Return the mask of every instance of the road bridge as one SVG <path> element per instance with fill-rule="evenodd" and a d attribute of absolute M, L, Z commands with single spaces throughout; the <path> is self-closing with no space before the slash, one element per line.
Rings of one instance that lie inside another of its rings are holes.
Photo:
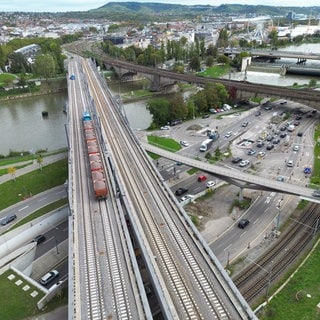
<path fill-rule="evenodd" d="M 174 161 L 183 163 L 189 166 L 197 168 L 214 175 L 221 179 L 232 183 L 242 188 L 247 188 L 263 190 L 267 190 L 273 192 L 283 193 L 298 196 L 309 201 L 320 203 L 320 199 L 314 198 L 312 195 L 313 190 L 308 188 L 261 177 L 250 174 L 237 170 L 233 170 L 186 157 L 181 155 L 164 150 L 155 146 L 150 145 L 146 143 L 142 143 L 142 146 L 148 151 Z"/>

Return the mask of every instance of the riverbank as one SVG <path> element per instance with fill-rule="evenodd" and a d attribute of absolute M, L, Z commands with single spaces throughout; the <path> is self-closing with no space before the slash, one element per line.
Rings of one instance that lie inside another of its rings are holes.
<path fill-rule="evenodd" d="M 66 79 L 58 78 L 59 79 L 39 80 L 40 84 L 40 85 L 35 87 L 38 89 L 33 92 L 29 91 L 30 92 L 23 92 L 19 93 L 16 89 L 8 90 L 1 94 L 0 97 L 0 101 L 7 101 L 19 99 L 23 99 L 33 97 L 51 94 L 56 93 L 66 92 L 67 90 L 67 83 Z M 21 91 L 23 90 L 27 90 L 25 89 L 21 89 Z"/>

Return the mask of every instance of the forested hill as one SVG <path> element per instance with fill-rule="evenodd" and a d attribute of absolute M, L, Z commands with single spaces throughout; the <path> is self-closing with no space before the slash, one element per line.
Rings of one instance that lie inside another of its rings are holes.
<path fill-rule="evenodd" d="M 291 11 L 308 15 L 312 12 L 320 12 L 320 6 L 316 7 L 286 7 L 276 6 L 278 7 L 258 5 L 256 6 L 250 5 L 226 4 L 218 6 L 202 5 L 185 5 L 175 4 L 155 3 L 127 2 L 110 2 L 99 8 L 88 11 L 87 14 L 107 18 L 114 20 L 126 20 L 137 19 L 142 21 L 145 20 L 165 20 L 197 17 L 197 16 L 223 14 L 226 15 L 240 14 L 253 15 L 261 15 L 284 16 Z"/>

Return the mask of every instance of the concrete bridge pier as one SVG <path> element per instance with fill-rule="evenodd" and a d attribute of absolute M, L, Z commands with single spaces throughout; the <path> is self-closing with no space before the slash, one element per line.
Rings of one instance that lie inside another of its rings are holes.
<path fill-rule="evenodd" d="M 239 199 L 238 197 L 240 203 L 241 202 L 243 201 L 243 187 L 240 187 L 239 190 Z"/>

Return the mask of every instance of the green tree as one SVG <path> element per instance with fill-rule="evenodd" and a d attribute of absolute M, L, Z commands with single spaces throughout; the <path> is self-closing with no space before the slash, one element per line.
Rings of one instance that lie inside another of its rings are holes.
<path fill-rule="evenodd" d="M 18 52 L 14 52 L 9 55 L 10 65 L 10 71 L 13 73 L 25 73 L 30 70 L 29 66 L 25 57 L 22 53 Z"/>
<path fill-rule="evenodd" d="M 155 98 L 157 99 L 152 99 L 148 102 L 147 107 L 153 118 L 153 124 L 155 127 L 159 127 L 162 125 L 166 125 L 170 120 L 170 104 L 168 100 L 164 98 Z"/>
<path fill-rule="evenodd" d="M 309 84 L 308 84 L 310 88 L 312 88 L 316 87 L 317 83 L 317 80 L 313 78 L 314 79 L 310 79 Z"/>
<path fill-rule="evenodd" d="M 36 74 L 46 79 L 50 78 L 56 74 L 56 64 L 54 59 L 52 55 L 50 54 L 41 54 L 36 57 L 35 62 L 33 66 L 33 68 Z"/>
<path fill-rule="evenodd" d="M 198 71 L 200 68 L 200 60 L 199 56 L 194 56 L 190 59 L 189 66 L 191 70 Z"/>
<path fill-rule="evenodd" d="M 185 103 L 182 95 L 180 94 L 175 94 L 173 98 L 169 100 L 170 110 L 170 120 L 173 119 L 181 118 L 182 119 L 187 118 L 188 114 L 188 109 L 186 103 Z"/>

